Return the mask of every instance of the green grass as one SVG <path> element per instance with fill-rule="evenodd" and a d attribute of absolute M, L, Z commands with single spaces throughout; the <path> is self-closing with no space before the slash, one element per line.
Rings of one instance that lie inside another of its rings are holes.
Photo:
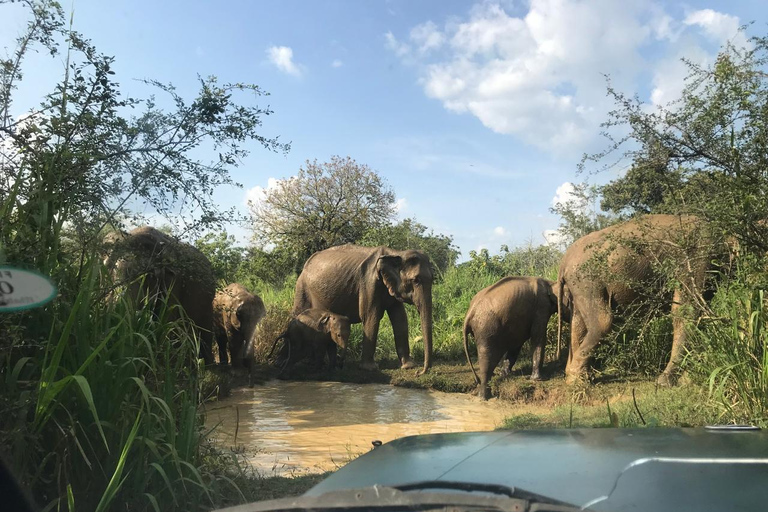
<path fill-rule="evenodd" d="M 542 393 L 538 403 L 541 409 L 534 412 L 527 412 L 507 418 L 502 428 L 507 429 L 571 428 L 596 428 L 619 427 L 625 428 L 652 427 L 691 427 L 717 423 L 719 419 L 717 411 L 707 399 L 706 391 L 690 383 L 679 387 L 658 389 L 651 381 L 630 383 L 618 383 L 595 390 L 572 390 L 570 396 L 561 393 L 556 397 Z M 635 399 L 631 398 L 634 389 Z M 553 384 L 562 385 L 561 381 Z"/>
<path fill-rule="evenodd" d="M 162 302 L 153 314 L 150 308 L 137 309 L 126 299 L 103 301 L 98 284 L 98 267 L 94 265 L 71 305 L 62 304 L 54 311 L 52 332 L 43 352 L 7 359 L 0 385 L 0 393 L 7 408 L 0 419 L 0 432 L 11 466 L 42 508 L 76 510 L 171 510 L 212 508 L 224 501 L 241 501 L 244 497 L 231 477 L 238 472 L 236 465 L 224 464 L 208 444 L 199 407 L 202 397 L 197 342 L 184 320 L 171 321 L 169 304 Z M 10 346 L 10 353 L 25 350 L 22 344 Z"/>

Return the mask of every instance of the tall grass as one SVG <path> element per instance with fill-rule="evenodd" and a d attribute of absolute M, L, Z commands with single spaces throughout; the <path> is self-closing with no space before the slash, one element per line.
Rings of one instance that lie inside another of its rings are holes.
<path fill-rule="evenodd" d="M 186 510 L 215 505 L 224 494 L 237 495 L 238 491 L 223 471 L 208 472 L 203 450 L 206 434 L 199 411 L 198 343 L 183 319 L 171 321 L 169 304 L 161 301 L 158 308 L 137 308 L 127 299 L 100 301 L 99 270 L 95 265 L 87 275 L 72 305 L 62 305 L 55 314 L 50 336 L 42 356 L 6 357 L 0 391 L 10 409 L 0 418 L 0 435 L 12 467 L 40 505 L 48 510 Z"/>
<path fill-rule="evenodd" d="M 720 292 L 713 305 L 715 316 L 702 322 L 693 332 L 695 343 L 686 359 L 687 367 L 708 387 L 710 396 L 720 407 L 723 421 L 756 424 L 764 427 L 768 426 L 768 323 L 767 295 L 764 288 L 748 286 L 745 281 L 738 281 Z"/>

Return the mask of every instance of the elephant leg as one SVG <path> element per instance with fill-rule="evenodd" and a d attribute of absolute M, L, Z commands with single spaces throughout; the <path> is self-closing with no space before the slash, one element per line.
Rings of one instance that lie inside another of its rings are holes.
<path fill-rule="evenodd" d="M 673 343 L 670 358 L 664 371 L 659 377 L 657 381 L 659 385 L 667 386 L 671 386 L 675 384 L 678 376 L 677 373 L 678 366 L 682 358 L 686 337 L 685 327 L 686 321 L 684 314 L 683 294 L 680 289 L 676 289 L 674 293 L 673 302 L 671 308 L 671 312 L 673 324 Z"/>
<path fill-rule="evenodd" d="M 522 344 L 517 344 L 513 343 L 505 354 L 502 355 L 502 360 L 504 361 L 502 364 L 502 376 L 508 376 L 515 364 L 518 358 L 522 348 Z"/>
<path fill-rule="evenodd" d="M 490 393 L 489 382 L 493 374 L 494 370 L 498 365 L 505 353 L 503 343 L 497 338 L 493 337 L 475 336 L 478 353 L 478 369 L 480 382 L 477 389 L 477 395 L 485 400 L 491 397 Z"/>
<path fill-rule="evenodd" d="M 572 384 L 586 377 L 589 362 L 593 350 L 611 328 L 613 318 L 613 314 L 608 303 L 598 299 L 593 301 L 591 310 L 586 314 L 582 314 L 578 317 L 584 326 L 578 325 L 579 321 L 574 318 L 572 332 L 571 351 L 566 369 L 566 382 Z M 581 313 L 588 310 L 579 307 Z M 581 342 L 578 344 L 578 337 L 582 337 Z"/>
<path fill-rule="evenodd" d="M 337 347 L 335 343 L 330 340 L 326 345 L 326 350 L 328 358 L 329 364 L 329 370 L 332 371 L 337 368 Z"/>
<path fill-rule="evenodd" d="M 217 338 L 216 342 L 217 342 L 218 351 L 219 355 L 219 363 L 225 366 L 228 362 L 227 346 L 227 338 L 220 339 L 222 338 Z"/>
<path fill-rule="evenodd" d="M 502 356 L 501 375 L 503 377 L 507 377 L 511 372 L 512 367 L 514 364 L 510 358 L 509 351 Z"/>
<path fill-rule="evenodd" d="M 363 320 L 363 336 L 361 360 L 360 368 L 364 370 L 376 370 L 377 367 L 374 361 L 374 357 L 381 316 L 380 314 L 372 314 Z"/>
<path fill-rule="evenodd" d="M 324 363 L 325 359 L 325 346 L 323 342 L 319 343 L 313 343 L 312 348 L 313 363 L 315 368 L 319 370 L 323 368 Z"/>
<path fill-rule="evenodd" d="M 213 364 L 212 341 L 213 336 L 211 331 L 206 329 L 198 329 L 200 344 L 200 356 L 204 361 L 207 366 Z M 226 349 L 225 351 L 225 362 L 226 360 Z"/>
<path fill-rule="evenodd" d="M 397 303 L 387 310 L 388 316 L 392 325 L 396 350 L 402 369 L 409 369 L 414 368 L 417 366 L 410 356 L 410 350 L 408 336 L 408 324 L 407 315 L 403 303 Z"/>
<path fill-rule="evenodd" d="M 540 315 L 535 318 L 532 326 L 532 330 L 530 338 L 530 342 L 533 348 L 532 361 L 532 367 L 531 380 L 542 380 L 541 371 L 543 364 L 545 349 L 547 324 L 550 317 L 541 318 L 545 315 Z"/>

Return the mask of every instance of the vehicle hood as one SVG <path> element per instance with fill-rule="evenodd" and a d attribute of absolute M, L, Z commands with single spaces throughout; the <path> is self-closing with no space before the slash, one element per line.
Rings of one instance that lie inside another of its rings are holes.
<path fill-rule="evenodd" d="M 590 503 L 594 510 L 763 510 L 768 500 L 768 434 L 760 431 L 733 432 L 698 429 L 649 428 L 645 429 L 586 429 L 505 431 L 425 435 L 405 437 L 380 446 L 353 461 L 307 492 L 307 497 L 331 491 L 381 485 L 387 486 L 427 480 L 459 481 L 513 486 L 580 506 Z"/>

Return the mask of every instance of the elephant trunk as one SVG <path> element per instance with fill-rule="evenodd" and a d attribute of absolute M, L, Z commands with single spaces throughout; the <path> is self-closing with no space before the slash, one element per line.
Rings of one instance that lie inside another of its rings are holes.
<path fill-rule="evenodd" d="M 244 338 L 244 345 L 240 355 L 243 365 L 247 368 L 251 366 L 253 362 L 256 342 L 256 327 L 257 323 L 253 321 L 253 324 L 248 326 L 243 332 Z"/>
<path fill-rule="evenodd" d="M 424 344 L 424 366 L 421 373 L 426 373 L 431 366 L 433 341 L 432 336 L 432 300 L 431 287 L 423 287 L 421 295 L 416 303 L 420 316 L 422 331 L 422 336 Z"/>

